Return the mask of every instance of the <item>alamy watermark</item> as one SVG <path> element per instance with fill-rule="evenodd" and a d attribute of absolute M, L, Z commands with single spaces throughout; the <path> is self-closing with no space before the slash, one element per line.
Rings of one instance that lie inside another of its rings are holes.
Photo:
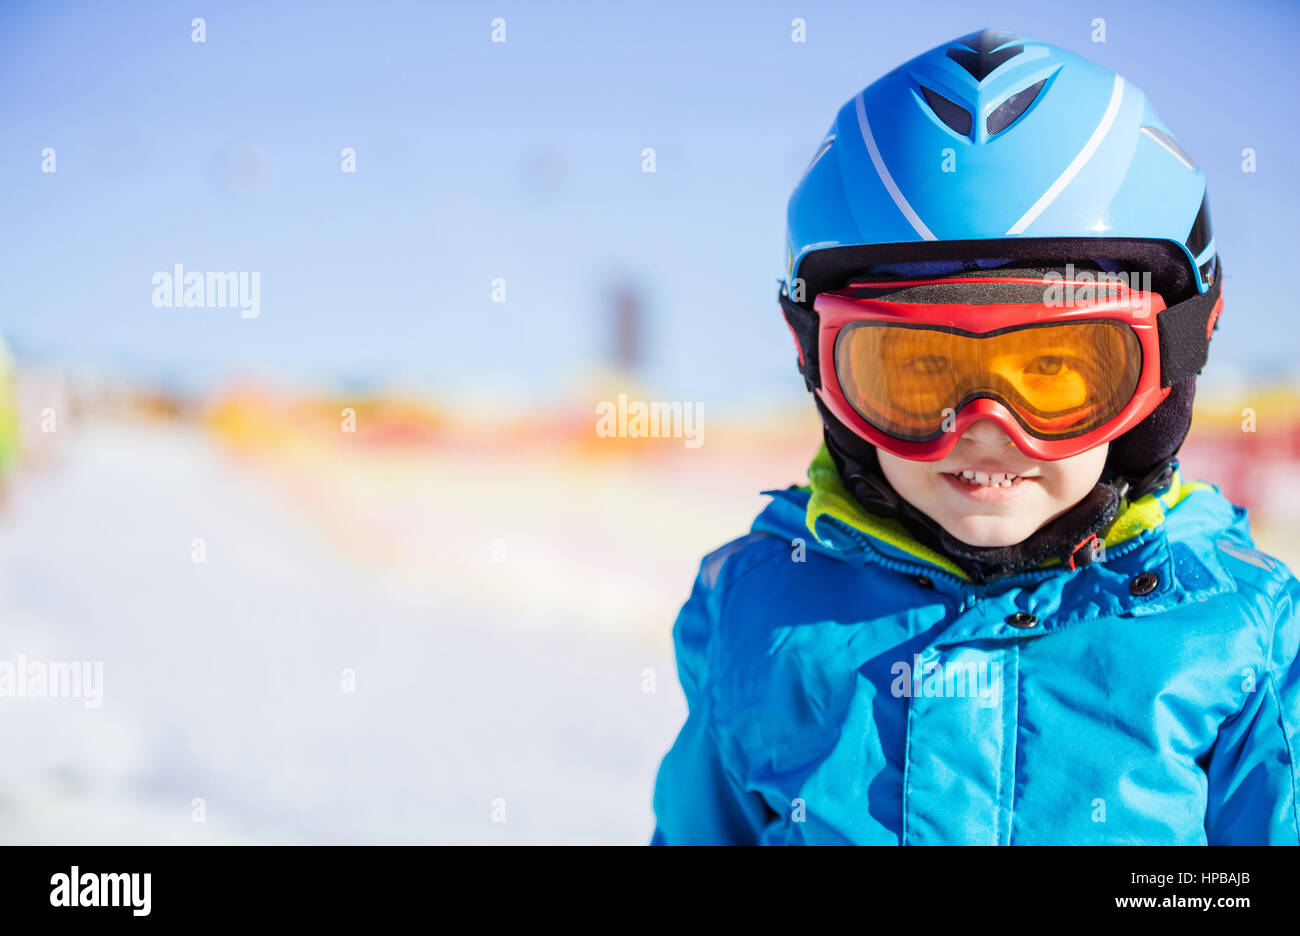
<path fill-rule="evenodd" d="M 148 916 L 151 911 L 151 873 L 104 873 L 84 872 L 75 864 L 68 873 L 55 873 L 50 879 L 51 889 L 49 900 L 51 907 L 76 908 L 129 908 L 135 917 Z"/>
<path fill-rule="evenodd" d="M 152 304 L 158 308 L 239 308 L 242 318 L 257 318 L 260 314 L 260 272 L 185 272 L 182 264 L 177 263 L 171 272 L 161 271 L 155 273 L 151 281 L 155 288 L 152 295 Z"/>
<path fill-rule="evenodd" d="M 952 661 L 924 660 L 920 654 L 915 654 L 912 662 L 898 661 L 892 665 L 890 672 L 896 677 L 891 684 L 890 691 L 895 698 L 977 698 L 981 707 L 990 708 L 1000 704 L 1002 688 L 1002 664 L 998 662 Z"/>
<path fill-rule="evenodd" d="M 103 701 L 103 662 L 51 661 L 28 660 L 25 654 L 19 653 L 14 661 L 0 660 L 0 698 L 27 699 L 45 698 L 82 699 L 84 708 L 99 708 Z"/>
<path fill-rule="evenodd" d="M 626 393 L 619 393 L 617 401 L 602 401 L 596 405 L 596 434 L 603 438 L 682 438 L 686 448 L 699 448 L 703 443 L 703 404 L 699 402 L 630 401 Z"/>
<path fill-rule="evenodd" d="M 1076 270 L 1073 263 L 1067 263 L 1064 274 L 1052 271 L 1043 275 L 1044 291 L 1043 305 L 1056 308 L 1087 307 L 1109 299 L 1138 300 L 1141 318 L 1151 315 L 1152 287 L 1152 275 L 1150 271 L 1109 273 L 1104 271 Z"/>

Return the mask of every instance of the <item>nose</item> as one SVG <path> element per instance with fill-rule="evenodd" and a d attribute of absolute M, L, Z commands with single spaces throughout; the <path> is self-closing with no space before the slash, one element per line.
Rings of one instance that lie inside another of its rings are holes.
<path fill-rule="evenodd" d="M 986 446 L 1014 445 L 1014 442 L 1001 426 L 989 419 L 979 419 L 971 424 L 962 435 L 962 439 Z"/>

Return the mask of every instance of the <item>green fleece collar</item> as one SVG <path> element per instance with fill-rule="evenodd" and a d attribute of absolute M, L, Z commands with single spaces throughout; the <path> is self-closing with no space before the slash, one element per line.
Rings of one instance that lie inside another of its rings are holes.
<path fill-rule="evenodd" d="M 967 581 L 971 578 L 951 559 L 917 541 L 898 519 L 875 516 L 865 510 L 846 489 L 824 443 L 809 467 L 810 493 L 806 515 L 806 526 L 824 544 L 817 532 L 817 521 L 824 516 L 833 518 L 847 526 Z M 1149 494 L 1133 502 L 1124 501 L 1117 516 L 1107 529 L 1104 538 L 1105 548 L 1110 549 L 1144 532 L 1155 529 L 1162 524 L 1167 513 L 1193 491 L 1208 486 L 1202 482 L 1183 483 L 1179 473 L 1175 470 L 1169 490 L 1159 495 Z M 1061 564 L 1058 558 L 1045 561 L 1040 568 Z"/>

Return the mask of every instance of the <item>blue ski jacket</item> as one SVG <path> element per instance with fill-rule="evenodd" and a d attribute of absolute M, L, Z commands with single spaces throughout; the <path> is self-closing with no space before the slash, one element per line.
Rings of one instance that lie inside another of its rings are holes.
<path fill-rule="evenodd" d="M 847 494 L 824 448 L 812 464 L 809 487 L 776 491 L 749 534 L 708 555 L 673 630 L 678 669 L 689 707 L 688 719 L 660 767 L 654 791 L 654 844 L 1300 844 L 1297 776 L 1300 736 L 1300 622 L 1295 614 L 1300 585 L 1283 563 L 1254 549 L 1245 509 L 1232 505 L 1210 484 L 1175 479 L 1168 491 L 1129 502 L 1108 530 L 1101 560 L 1071 571 L 1058 562 L 985 585 L 974 585 L 953 562 L 915 541 L 898 522 L 869 515 Z"/>

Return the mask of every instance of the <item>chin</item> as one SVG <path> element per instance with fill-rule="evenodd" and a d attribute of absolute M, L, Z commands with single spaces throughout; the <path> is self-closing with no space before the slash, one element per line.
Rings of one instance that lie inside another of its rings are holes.
<path fill-rule="evenodd" d="M 1017 544 L 1025 540 L 1033 531 L 1025 529 L 1025 524 L 1019 518 L 975 517 L 961 519 L 951 524 L 944 524 L 947 532 L 962 542 L 975 547 L 1003 547 Z"/>

